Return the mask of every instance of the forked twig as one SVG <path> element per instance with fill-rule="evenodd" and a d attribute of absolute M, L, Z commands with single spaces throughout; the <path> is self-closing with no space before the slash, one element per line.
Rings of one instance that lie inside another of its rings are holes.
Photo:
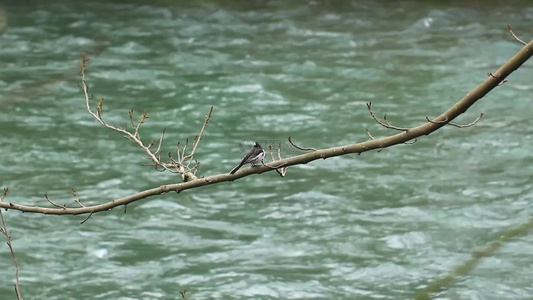
<path fill-rule="evenodd" d="M 264 166 L 271 169 L 275 169 L 278 174 L 282 177 L 285 177 L 288 167 L 281 165 L 277 167 L 272 167 L 268 166 L 263 163 Z M 278 150 L 277 152 L 279 160 L 281 160 L 281 143 L 278 143 Z M 273 154 L 272 147 L 271 145 L 268 145 L 268 149 L 269 148 L 272 161 L 275 161 Z"/>
<path fill-rule="evenodd" d="M 395 126 L 390 124 L 386 117 L 386 113 L 383 118 L 385 122 L 382 121 L 378 119 L 372 110 L 372 104 L 373 103 L 370 102 L 366 103 L 367 107 L 372 118 L 379 124 L 386 128 L 402 131 L 407 131 L 410 129 L 406 127 L 401 127 Z"/>
<path fill-rule="evenodd" d="M 82 79 L 82 83 L 80 87 L 85 96 L 86 109 L 100 124 L 107 128 L 120 133 L 127 139 L 133 142 L 143 149 L 145 157 L 152 161 L 150 165 L 155 167 L 157 171 L 169 171 L 173 173 L 178 173 L 182 174 L 183 179 L 191 180 L 196 178 L 195 173 L 197 172 L 199 164 L 197 162 L 192 169 L 189 167 L 193 160 L 193 158 L 206 127 L 212 115 L 213 109 L 212 105 L 198 136 L 194 138 L 192 149 L 189 154 L 185 155 L 188 144 L 188 138 L 180 154 L 179 143 L 176 150 L 177 154 L 177 160 L 173 159 L 169 153 L 170 161 L 166 162 L 161 161 L 161 150 L 166 129 L 164 129 L 159 139 L 158 147 L 153 153 L 150 149 L 156 142 L 152 141 L 146 145 L 141 140 L 139 130 L 141 125 L 149 118 L 145 110 L 143 110 L 138 120 L 134 122 L 134 111 L 130 110 L 128 114 L 132 128 L 131 132 L 127 130 L 127 127 L 123 128 L 119 128 L 114 124 L 109 124 L 103 120 L 103 98 L 100 99 L 96 108 L 96 113 L 92 110 L 89 101 L 93 97 L 89 92 L 89 88 L 86 82 L 86 72 L 88 59 L 82 56 L 81 71 Z M 189 161 L 186 165 L 184 161 Z"/>
<path fill-rule="evenodd" d="M 89 88 L 86 82 L 85 74 L 86 76 L 87 65 L 88 59 L 82 56 L 81 72 L 82 78 L 82 85 L 81 87 L 85 95 L 85 102 L 87 111 L 102 125 L 107 128 L 118 132 L 123 134 L 126 138 L 135 143 L 139 146 L 144 150 L 146 155 L 156 164 L 161 164 L 155 155 L 150 151 L 148 147 L 143 144 L 139 137 L 138 131 L 139 127 L 144 121 L 148 117 L 144 110 L 136 126 L 133 123 L 133 109 L 129 113 L 130 119 L 135 130 L 133 134 L 126 130 L 118 127 L 114 125 L 111 125 L 105 122 L 102 117 L 103 107 L 103 98 L 100 99 L 97 108 L 97 112 L 95 113 L 91 110 L 90 103 Z"/>
<path fill-rule="evenodd" d="M 14 250 L 12 245 L 11 236 L 10 232 L 8 230 L 4 219 L 1 211 L 0 209 L 0 214 L 1 226 L 0 231 L 6 238 L 8 247 L 9 247 L 13 262 L 15 270 L 15 282 L 14 287 L 16 295 L 18 300 L 22 300 L 18 275 L 18 266 Z M 8 193 L 8 189 L 4 188 L 3 194 L 0 198 L 0 202 L 3 202 L 5 197 Z"/>

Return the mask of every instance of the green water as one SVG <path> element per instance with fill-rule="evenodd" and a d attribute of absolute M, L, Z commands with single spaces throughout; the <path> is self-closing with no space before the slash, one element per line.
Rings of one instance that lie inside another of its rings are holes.
<path fill-rule="evenodd" d="M 0 187 L 9 187 L 8 201 L 48 207 L 44 192 L 58 203 L 76 207 L 69 190 L 74 186 L 85 205 L 101 203 L 164 184 L 180 182 L 179 176 L 145 167 L 141 151 L 117 133 L 102 128 L 84 109 L 84 97 L 79 90 L 79 54 L 89 56 L 88 82 L 96 98 L 104 97 L 104 117 L 109 123 L 126 124 L 128 110 L 147 110 L 150 118 L 140 131 L 146 141 L 157 138 L 166 127 L 165 152 L 172 151 L 176 143 L 196 135 L 211 105 L 215 109 L 196 156 L 201 163 L 199 175 L 226 173 L 242 158 L 241 141 L 282 142 L 285 157 L 301 153 L 287 146 L 288 135 L 301 145 L 322 148 L 368 140 L 366 126 L 377 137 L 394 133 L 377 125 L 369 116 L 364 102 L 372 101 L 375 112 L 399 126 L 417 126 L 455 103 L 521 48 L 505 29 L 509 23 L 526 42 L 532 38 L 533 7 L 529 0 L 510 3 L 443 1 L 196 1 L 139 1 L 134 5 L 123 1 L 58 1 L 51 5 L 36 1 L 6 1 L 1 7 L 0 66 Z M 486 255 L 432 296 L 439 299 L 532 299 L 532 237 L 526 224 L 533 214 L 533 127 L 532 110 L 533 70 L 531 60 L 509 78 L 509 82 L 490 93 L 457 121 L 468 124 L 483 111 L 486 116 L 474 127 L 461 129 L 446 127 L 412 145 L 399 145 L 383 151 L 344 156 L 290 168 L 285 179 L 272 172 L 211 186 L 149 198 L 130 205 L 125 215 L 122 208 L 94 215 L 86 224 L 79 224 L 86 216 L 50 216 L 3 211 L 18 259 L 22 294 L 25 299 L 180 299 L 179 291 L 187 289 L 188 299 L 407 299 L 424 294 L 425 289 L 469 261 L 474 251 L 480 251 L 516 227 L 523 229 L 490 255 Z M 12 262 L 4 238 L 0 235 L 0 299 L 14 299 Z"/>

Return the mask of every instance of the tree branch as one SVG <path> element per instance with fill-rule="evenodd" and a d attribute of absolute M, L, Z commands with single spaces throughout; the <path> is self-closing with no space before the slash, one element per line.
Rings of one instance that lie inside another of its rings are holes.
<path fill-rule="evenodd" d="M 155 144 L 154 140 L 146 145 L 142 142 L 139 131 L 141 125 L 149 118 L 145 110 L 143 110 L 136 124 L 133 119 L 135 111 L 131 110 L 128 113 L 133 132 L 120 128 L 115 125 L 111 125 L 103 120 L 103 98 L 99 99 L 95 112 L 91 109 L 90 100 L 94 97 L 89 92 L 89 87 L 86 81 L 86 76 L 88 59 L 82 56 L 81 61 L 81 72 L 82 82 L 80 87 L 84 94 L 85 98 L 86 109 L 100 124 L 109 129 L 123 134 L 125 138 L 142 148 L 146 157 L 152 161 L 152 165 L 159 171 L 163 171 L 167 170 L 174 173 L 181 173 L 184 181 L 196 179 L 195 173 L 199 164 L 195 164 L 195 167 L 189 169 L 190 162 L 185 166 L 185 160 L 192 160 L 194 154 L 200 141 L 206 126 L 212 116 L 213 107 L 211 107 L 209 113 L 206 117 L 199 135 L 194 139 L 193 148 L 189 154 L 185 156 L 185 147 L 181 156 L 178 153 L 178 160 L 174 160 L 171 156 L 169 162 L 164 162 L 160 160 L 161 147 L 164 140 L 165 128 L 160 137 L 157 149 L 154 153 L 149 149 Z"/>
<path fill-rule="evenodd" d="M 164 185 L 137 193 L 129 196 L 97 205 L 73 208 L 28 206 L 6 202 L 0 202 L 0 208 L 11 209 L 27 212 L 59 215 L 70 214 L 68 215 L 89 214 L 109 210 L 118 206 L 124 205 L 153 196 L 173 192 L 179 192 L 190 189 L 222 182 L 230 182 L 252 174 L 259 174 L 283 167 L 288 167 L 293 165 L 304 164 L 320 159 L 324 159 L 354 153 L 360 154 L 367 151 L 380 149 L 407 142 L 421 136 L 428 135 L 442 127 L 463 113 L 498 85 L 508 76 L 517 69 L 533 55 L 533 40 L 523 48 L 495 72 L 493 76 L 487 77 L 482 83 L 454 105 L 430 122 L 411 128 L 395 135 L 358 143 L 323 149 L 271 162 L 265 165 L 247 169 L 232 175 L 227 173 L 200 178 L 195 178 L 185 182 Z M 120 129 L 108 125 L 88 108 L 89 112 L 106 127 L 123 133 Z M 88 89 L 85 83 L 85 78 L 82 72 L 82 78 L 87 106 L 89 97 Z M 84 67 L 82 62 L 82 71 Z"/>

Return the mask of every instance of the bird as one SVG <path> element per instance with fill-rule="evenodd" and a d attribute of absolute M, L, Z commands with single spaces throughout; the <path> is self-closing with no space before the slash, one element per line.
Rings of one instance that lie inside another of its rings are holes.
<path fill-rule="evenodd" d="M 251 150 L 246 154 L 242 160 L 239 165 L 238 165 L 230 171 L 230 174 L 234 174 L 236 172 L 244 165 L 249 163 L 253 166 L 257 165 L 259 162 L 263 162 L 263 160 L 265 156 L 265 151 L 260 145 L 258 142 L 255 142 Z"/>

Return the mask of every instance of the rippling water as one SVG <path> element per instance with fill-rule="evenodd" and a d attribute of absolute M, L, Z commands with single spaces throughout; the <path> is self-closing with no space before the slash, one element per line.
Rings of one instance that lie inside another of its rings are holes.
<path fill-rule="evenodd" d="M 135 5 L 120 1 L 59 2 L 45 5 L 37 1 L 9 1 L 0 8 L 0 150 L 0 186 L 9 188 L 8 201 L 46 206 L 45 191 L 58 203 L 74 205 L 69 191 L 73 186 L 86 204 L 101 203 L 162 184 L 179 182 L 179 177 L 144 167 L 141 151 L 118 134 L 104 130 L 84 109 L 83 96 L 79 90 L 79 57 L 82 52 L 90 58 L 88 80 L 95 97 L 104 97 L 104 118 L 111 123 L 126 124 L 128 110 L 147 110 L 150 117 L 140 133 L 147 140 L 156 139 L 166 126 L 166 151 L 171 151 L 176 143 L 196 135 L 211 104 L 215 110 L 198 151 L 201 176 L 228 172 L 242 158 L 241 141 L 283 142 L 285 157 L 299 153 L 285 144 L 289 135 L 302 145 L 321 148 L 367 140 L 365 126 L 377 137 L 392 134 L 371 120 L 364 102 L 372 101 L 375 111 L 401 126 L 415 126 L 449 108 L 521 48 L 506 31 L 509 23 L 525 41 L 532 37 L 533 9 L 528 1 L 505 4 L 478 2 L 375 1 L 371 3 L 342 1 L 197 1 L 142 1 Z M 533 194 L 533 122 L 531 118 L 532 65 L 530 61 L 509 78 L 509 82 L 493 91 L 458 120 L 468 124 L 482 111 L 487 115 L 475 126 L 466 129 L 444 128 L 412 145 L 399 145 L 382 151 L 340 157 L 289 168 L 286 179 L 273 172 L 181 193 L 149 198 L 128 206 L 127 214 L 120 209 L 94 215 L 85 225 L 79 225 L 85 216 L 63 217 L 4 212 L 19 262 L 22 292 L 25 299 L 180 299 L 179 291 L 186 289 L 190 299 L 412 299 L 437 280 L 451 274 L 480 250 L 531 218 Z M 531 299 L 531 255 L 533 240 L 526 229 L 479 262 L 433 296 L 442 299 Z M 13 299 L 13 270 L 7 246 L 0 247 L 0 299 Z"/>

